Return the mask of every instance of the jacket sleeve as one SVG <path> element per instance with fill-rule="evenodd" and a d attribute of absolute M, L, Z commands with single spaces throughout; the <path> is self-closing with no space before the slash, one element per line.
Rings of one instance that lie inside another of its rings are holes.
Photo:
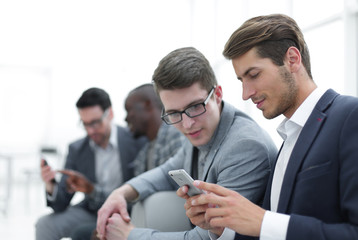
<path fill-rule="evenodd" d="M 57 195 L 56 193 L 55 200 L 54 198 L 52 202 L 47 199 L 47 206 L 51 207 L 54 211 L 55 212 L 60 212 L 65 210 L 69 205 L 71 201 L 74 194 L 68 193 L 66 189 L 66 179 L 67 179 L 66 175 L 62 175 L 62 176 L 59 183 L 56 183 L 58 188 Z M 66 160 L 65 168 L 68 169 L 73 169 L 73 163 L 75 156 L 73 149 L 70 144 L 68 154 Z"/>

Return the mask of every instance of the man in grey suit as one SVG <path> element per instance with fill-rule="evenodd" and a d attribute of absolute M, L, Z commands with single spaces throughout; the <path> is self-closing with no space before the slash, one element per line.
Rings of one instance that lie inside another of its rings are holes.
<path fill-rule="evenodd" d="M 96 223 L 97 211 L 111 191 L 119 186 L 124 182 L 133 177 L 133 161 L 141 147 L 145 143 L 144 139 L 135 140 L 128 129 L 112 124 L 113 112 L 109 95 L 104 90 L 97 88 L 91 88 L 83 92 L 76 104 L 81 121 L 87 133 L 86 137 L 76 141 L 69 145 L 69 149 L 65 165 L 65 170 L 61 171 L 63 175 L 59 183 L 55 182 L 55 172 L 51 167 L 47 165 L 44 159 L 41 160 L 41 177 L 45 183 L 46 189 L 47 205 L 53 209 L 54 213 L 41 217 L 36 224 L 36 240 L 43 240 L 60 239 L 63 237 L 69 237 L 74 230 L 82 224 L 89 223 Z M 85 195 L 84 200 L 72 207 L 70 204 L 75 192 L 83 192 Z"/>
<path fill-rule="evenodd" d="M 161 232 L 151 229 L 136 228 L 130 221 L 126 206 L 128 201 L 141 200 L 158 191 L 177 190 L 178 186 L 168 175 L 168 170 L 183 169 L 192 174 L 194 178 L 221 185 L 241 193 L 255 203 L 261 202 L 270 170 L 270 163 L 275 158 L 277 151 L 270 137 L 248 116 L 222 100 L 223 94 L 221 86 L 217 82 L 214 73 L 207 59 L 197 50 L 193 48 L 181 48 L 170 53 L 161 60 L 153 76 L 153 81 L 164 107 L 162 118 L 167 124 L 172 124 L 185 135 L 187 139 L 179 152 L 162 165 L 138 176 L 112 192 L 98 213 L 97 231 L 100 238 L 109 240 L 116 239 L 208 239 L 208 231 L 198 227 L 186 232 Z M 219 232 L 223 229 L 214 229 Z"/>

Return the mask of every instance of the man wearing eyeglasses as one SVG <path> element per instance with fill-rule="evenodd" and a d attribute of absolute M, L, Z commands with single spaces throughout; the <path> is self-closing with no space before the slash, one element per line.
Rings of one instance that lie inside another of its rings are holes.
<path fill-rule="evenodd" d="M 39 219 L 36 225 L 36 240 L 44 240 L 58 239 L 71 236 L 71 232 L 76 232 L 76 228 L 86 223 L 96 223 L 97 211 L 111 191 L 118 187 L 124 182 L 133 177 L 133 166 L 132 162 L 140 149 L 144 143 L 144 139 L 135 140 L 128 129 L 113 124 L 112 120 L 114 116 L 109 95 L 104 90 L 97 88 L 91 88 L 83 92 L 76 104 L 80 117 L 81 123 L 86 131 L 87 136 L 69 145 L 69 149 L 65 165 L 65 170 L 59 171 L 63 174 L 59 183 L 55 181 L 55 171 L 49 167 L 43 158 L 41 161 L 41 177 L 45 183 L 47 200 L 47 205 L 52 208 L 54 212 Z M 75 192 L 83 192 L 85 196 L 84 200 L 76 205 L 69 206 Z"/>
<path fill-rule="evenodd" d="M 112 192 L 98 213 L 97 228 L 98 236 L 102 239 L 164 239 L 209 239 L 209 234 L 202 222 L 192 222 L 198 226 L 189 231 L 175 232 L 161 232 L 151 229 L 136 228 L 130 221 L 126 206 L 128 202 L 135 200 L 142 200 L 154 193 L 160 191 L 177 190 L 179 186 L 168 176 L 168 171 L 178 169 L 184 169 L 196 179 L 218 184 L 239 192 L 254 202 L 259 203 L 263 197 L 270 169 L 270 163 L 275 158 L 277 150 L 270 137 L 248 116 L 222 100 L 223 92 L 207 59 L 197 50 L 193 48 L 181 48 L 170 53 L 161 60 L 153 76 L 153 81 L 164 107 L 162 115 L 162 119 L 168 124 L 173 125 L 186 136 L 186 140 L 179 152 L 162 165 L 129 181 L 121 187 Z M 187 187 L 178 190 L 178 195 L 186 199 Z M 210 229 L 220 234 L 224 229 Z M 190 214 L 201 216 L 203 212 L 194 212 Z"/>

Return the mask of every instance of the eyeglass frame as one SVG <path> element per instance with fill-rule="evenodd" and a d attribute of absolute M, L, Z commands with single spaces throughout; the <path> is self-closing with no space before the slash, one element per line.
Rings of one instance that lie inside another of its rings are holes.
<path fill-rule="evenodd" d="M 216 86 L 214 86 L 210 91 L 207 97 L 204 101 L 193 105 L 186 108 L 182 111 L 177 111 L 165 114 L 164 108 L 163 107 L 161 119 L 168 125 L 172 125 L 181 122 L 183 119 L 182 114 L 184 113 L 190 118 L 198 117 L 206 112 L 206 106 L 215 89 L 216 89 Z M 187 111 L 188 109 L 197 107 L 200 105 L 202 105 L 204 109 L 204 111 L 199 114 L 192 116 L 187 113 Z M 174 114 L 179 114 L 180 118 L 180 120 L 175 122 L 169 122 L 169 119 L 167 122 L 166 118 L 169 118 L 167 117 Z"/>
<path fill-rule="evenodd" d="M 88 128 L 95 129 L 95 130 L 99 128 L 100 126 L 98 125 L 102 124 L 103 120 L 108 116 L 109 112 L 109 108 L 107 108 L 99 119 L 92 120 L 90 123 L 85 123 L 81 120 L 80 119 L 80 124 L 81 124 L 83 128 L 88 129 Z"/>

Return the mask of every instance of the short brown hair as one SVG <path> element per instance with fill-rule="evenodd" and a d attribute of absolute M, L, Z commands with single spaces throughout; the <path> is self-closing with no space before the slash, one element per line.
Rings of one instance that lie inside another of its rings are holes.
<path fill-rule="evenodd" d="M 260 16 L 252 18 L 243 23 L 231 36 L 227 42 L 224 49 L 223 54 L 227 59 L 233 59 L 243 55 L 250 50 L 255 47 L 259 56 L 263 58 L 268 58 L 272 60 L 275 65 L 282 66 L 283 64 L 284 57 L 289 47 L 294 46 L 300 51 L 302 58 L 302 62 L 310 78 L 312 79 L 309 51 L 301 30 L 300 29 L 294 19 L 282 14 L 272 14 L 270 15 Z"/>
<path fill-rule="evenodd" d="M 209 62 L 201 52 L 196 49 L 192 47 L 186 47 L 177 49 L 171 52 L 167 55 L 160 61 L 158 66 L 154 72 L 152 79 L 157 92 L 157 93 L 161 90 L 169 90 L 180 89 L 192 86 L 194 83 L 199 82 L 202 87 L 209 91 L 213 88 L 212 87 L 217 85 L 217 81 L 213 70 Z"/>

